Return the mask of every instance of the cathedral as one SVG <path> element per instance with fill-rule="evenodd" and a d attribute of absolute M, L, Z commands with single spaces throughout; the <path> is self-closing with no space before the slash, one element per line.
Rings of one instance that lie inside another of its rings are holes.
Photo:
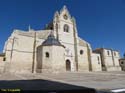
<path fill-rule="evenodd" d="M 49 23 L 43 30 L 39 30 L 35 31 L 35 30 L 29 28 L 29 30 L 27 31 L 17 30 L 15 29 L 11 35 L 5 43 L 4 50 L 3 49 L 4 55 L 4 59 L 3 63 L 5 64 L 4 67 L 5 70 L 10 70 L 8 71 L 13 72 L 26 73 L 24 72 L 33 73 L 51 73 L 70 72 L 74 72 L 95 71 L 120 71 L 121 69 L 119 65 L 119 60 L 120 56 L 118 51 L 117 50 L 113 50 L 109 48 L 98 48 L 94 50 L 92 50 L 91 45 L 87 42 L 78 36 L 77 25 L 74 17 L 71 16 L 66 6 L 65 6 L 59 11 L 55 12 L 52 22 Z"/>

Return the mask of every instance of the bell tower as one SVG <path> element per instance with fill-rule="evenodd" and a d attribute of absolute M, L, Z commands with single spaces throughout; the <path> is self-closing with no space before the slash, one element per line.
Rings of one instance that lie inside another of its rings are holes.
<path fill-rule="evenodd" d="M 70 16 L 72 15 L 69 14 L 69 12 L 66 6 L 64 6 L 59 13 L 58 11 L 57 11 L 54 16 L 53 24 L 54 26 L 54 34 L 56 37 L 60 42 L 64 42 L 74 44 L 74 28 L 77 28 L 73 26 L 77 26 L 73 24 L 75 24 L 74 18 Z M 76 33 L 77 33 L 76 29 L 75 32 Z"/>
<path fill-rule="evenodd" d="M 60 11 L 60 12 L 57 11 L 54 16 L 53 24 L 54 28 L 54 34 L 57 39 L 67 48 L 64 49 L 71 51 L 72 56 L 70 55 L 65 55 L 66 60 L 70 60 L 72 62 L 71 65 L 71 69 L 75 69 L 77 68 L 76 65 L 77 62 L 75 61 L 78 61 L 76 57 L 77 57 L 77 42 L 78 44 L 77 39 L 78 41 L 77 37 L 78 38 L 77 32 L 76 25 L 74 17 L 71 17 L 71 16 L 66 6 L 64 6 Z"/>

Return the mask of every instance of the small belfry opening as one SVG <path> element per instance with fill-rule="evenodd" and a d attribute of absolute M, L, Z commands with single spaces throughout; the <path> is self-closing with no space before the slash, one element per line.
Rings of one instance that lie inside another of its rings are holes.
<path fill-rule="evenodd" d="M 70 60 L 66 60 L 66 71 L 71 71 L 71 64 Z"/>

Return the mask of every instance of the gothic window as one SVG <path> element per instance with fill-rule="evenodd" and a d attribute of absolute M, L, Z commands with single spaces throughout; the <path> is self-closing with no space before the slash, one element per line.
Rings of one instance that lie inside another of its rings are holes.
<path fill-rule="evenodd" d="M 49 58 L 49 53 L 48 52 L 44 53 L 46 54 L 46 58 Z"/>
<path fill-rule="evenodd" d="M 69 27 L 66 23 L 64 26 L 64 32 L 69 32 Z"/>
<path fill-rule="evenodd" d="M 80 50 L 80 54 L 82 55 L 83 54 L 83 50 Z"/>

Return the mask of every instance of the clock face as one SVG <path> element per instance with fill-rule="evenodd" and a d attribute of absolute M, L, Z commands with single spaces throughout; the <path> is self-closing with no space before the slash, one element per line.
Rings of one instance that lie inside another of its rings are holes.
<path fill-rule="evenodd" d="M 68 16 L 66 14 L 62 17 L 65 17 L 63 18 L 67 20 L 68 18 Z"/>

